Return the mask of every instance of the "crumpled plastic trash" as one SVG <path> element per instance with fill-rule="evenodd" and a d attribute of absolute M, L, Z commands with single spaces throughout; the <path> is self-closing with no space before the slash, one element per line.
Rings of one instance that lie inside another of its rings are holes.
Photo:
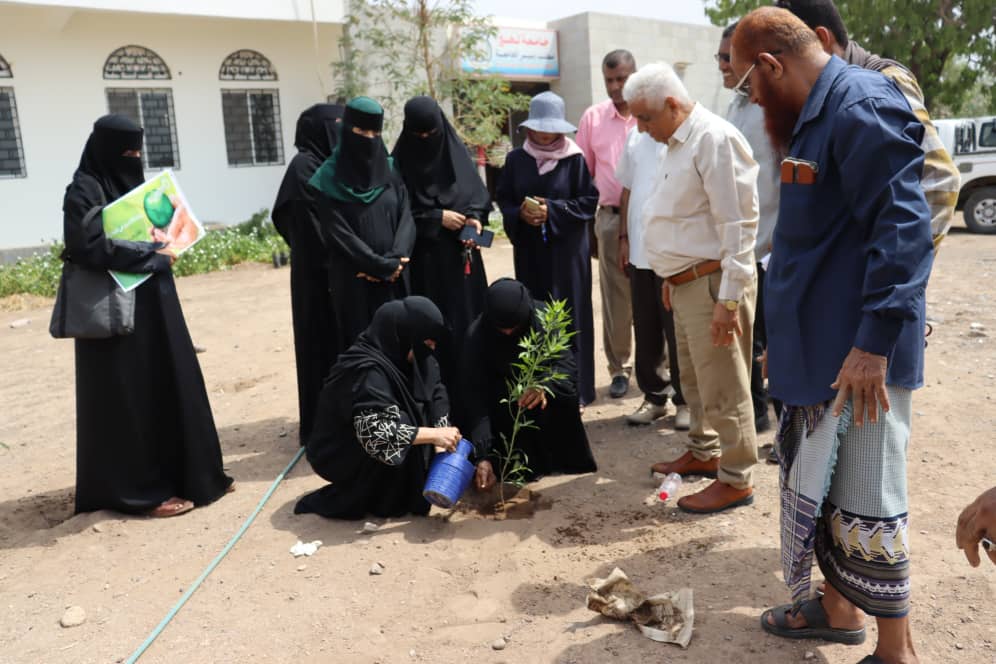
<path fill-rule="evenodd" d="M 299 540 L 290 549 L 290 553 L 296 558 L 302 556 L 312 556 L 322 545 L 322 540 L 316 540 L 309 543 L 305 543 Z"/>
<path fill-rule="evenodd" d="M 588 581 L 592 591 L 587 597 L 587 608 L 611 618 L 632 621 L 646 637 L 659 642 L 677 644 L 686 649 L 692 636 L 694 619 L 693 598 L 692 588 L 684 588 L 674 593 L 663 593 L 648 597 L 632 583 L 621 569 L 615 568 L 607 578 Z"/>

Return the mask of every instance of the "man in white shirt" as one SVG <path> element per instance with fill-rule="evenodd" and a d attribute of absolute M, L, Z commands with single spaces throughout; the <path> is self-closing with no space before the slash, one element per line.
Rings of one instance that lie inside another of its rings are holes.
<path fill-rule="evenodd" d="M 662 294 L 665 306 L 673 309 L 682 386 L 691 414 L 688 451 L 676 461 L 654 465 L 654 472 L 718 477 L 706 489 L 678 501 L 679 508 L 696 513 L 711 513 L 753 503 L 752 468 L 757 461 L 753 410 L 749 386 L 756 284 L 754 250 L 758 219 L 757 179 L 758 167 L 746 140 L 735 127 L 691 100 L 684 86 L 669 64 L 654 64 L 630 76 L 623 93 L 640 128 L 668 148 L 659 168 L 656 184 L 644 208 L 646 254 L 651 268 L 666 281 Z"/>
<path fill-rule="evenodd" d="M 770 429 L 771 425 L 768 414 L 768 396 L 760 363 L 755 359 L 761 356 L 766 346 L 766 333 L 764 321 L 764 268 L 762 262 L 769 253 L 778 215 L 780 187 L 780 162 L 765 131 L 764 111 L 760 106 L 751 103 L 748 97 L 737 93 L 727 109 L 726 119 L 740 131 L 749 143 L 759 167 L 758 180 L 759 219 L 756 239 L 757 299 L 753 336 L 754 359 L 751 374 L 751 389 L 755 420 L 755 428 L 758 433 Z M 731 65 L 731 40 L 736 27 L 736 22 L 724 29 L 716 57 L 725 88 L 733 89 L 738 82 Z M 780 403 L 774 402 L 776 414 L 780 412 Z"/>
<path fill-rule="evenodd" d="M 690 414 L 681 392 L 673 316 L 663 305 L 661 297 L 663 281 L 650 267 L 645 254 L 644 232 L 645 222 L 643 214 L 644 206 L 656 183 L 658 163 L 666 153 L 666 147 L 635 127 L 630 131 L 616 170 L 616 178 L 623 187 L 620 206 L 619 267 L 629 273 L 635 340 L 635 373 L 638 385 L 644 394 L 644 400 L 640 407 L 626 418 L 630 425 L 646 425 L 668 414 L 667 398 L 671 394 L 677 409 L 674 426 L 676 430 L 689 430 Z M 669 376 L 661 370 L 666 353 L 669 364 Z"/>

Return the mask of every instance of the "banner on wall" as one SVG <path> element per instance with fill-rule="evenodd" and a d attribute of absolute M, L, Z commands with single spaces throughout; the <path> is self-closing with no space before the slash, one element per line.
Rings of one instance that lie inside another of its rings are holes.
<path fill-rule="evenodd" d="M 498 75 L 511 78 L 542 78 L 549 79 L 558 78 L 560 74 L 559 67 L 558 33 L 554 30 L 499 27 L 496 34 L 489 38 L 487 44 L 477 58 L 463 58 L 462 69 L 466 72 L 471 72 Z"/>

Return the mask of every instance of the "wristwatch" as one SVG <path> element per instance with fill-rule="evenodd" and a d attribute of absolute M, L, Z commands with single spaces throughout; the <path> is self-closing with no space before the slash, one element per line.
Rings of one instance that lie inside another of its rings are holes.
<path fill-rule="evenodd" d="M 732 312 L 737 311 L 739 306 L 739 302 L 735 300 L 723 300 L 722 303 L 728 311 Z"/>

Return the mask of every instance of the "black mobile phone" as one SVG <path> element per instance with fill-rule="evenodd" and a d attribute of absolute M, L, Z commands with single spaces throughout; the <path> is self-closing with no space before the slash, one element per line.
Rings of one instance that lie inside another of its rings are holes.
<path fill-rule="evenodd" d="M 478 234 L 475 227 L 471 225 L 465 225 L 461 231 L 458 237 L 461 241 L 473 241 L 477 246 L 487 248 L 492 246 L 494 234 L 491 230 L 483 229 L 481 234 Z"/>

